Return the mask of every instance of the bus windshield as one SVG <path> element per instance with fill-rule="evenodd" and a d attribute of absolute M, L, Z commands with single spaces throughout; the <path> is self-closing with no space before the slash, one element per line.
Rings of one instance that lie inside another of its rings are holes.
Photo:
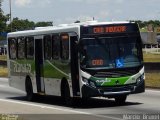
<path fill-rule="evenodd" d="M 119 68 L 136 67 L 142 64 L 142 57 L 141 46 L 140 41 L 138 37 L 111 37 L 109 38 L 85 38 L 80 40 L 80 63 L 82 68 L 93 69 L 91 68 L 98 69 L 112 69 Z"/>

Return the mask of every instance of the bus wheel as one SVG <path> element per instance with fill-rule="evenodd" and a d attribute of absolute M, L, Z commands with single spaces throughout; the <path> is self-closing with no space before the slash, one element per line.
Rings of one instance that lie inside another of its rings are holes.
<path fill-rule="evenodd" d="M 127 95 L 121 95 L 123 96 L 119 96 L 115 97 L 115 100 L 116 104 L 121 105 L 125 104 L 126 98 L 127 100 Z"/>
<path fill-rule="evenodd" d="M 29 101 L 33 101 L 35 96 L 33 92 L 33 89 L 32 84 L 30 79 L 28 78 L 26 81 L 26 99 Z"/>
<path fill-rule="evenodd" d="M 69 85 L 67 84 L 65 84 L 64 89 L 64 96 L 65 104 L 68 106 L 72 106 L 73 104 L 73 99 L 70 95 Z"/>

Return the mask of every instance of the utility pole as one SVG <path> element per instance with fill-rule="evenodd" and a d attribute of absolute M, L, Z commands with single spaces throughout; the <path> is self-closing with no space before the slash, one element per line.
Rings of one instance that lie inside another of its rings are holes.
<path fill-rule="evenodd" d="M 11 0 L 9 0 L 10 13 L 10 29 L 12 33 L 12 4 Z"/>

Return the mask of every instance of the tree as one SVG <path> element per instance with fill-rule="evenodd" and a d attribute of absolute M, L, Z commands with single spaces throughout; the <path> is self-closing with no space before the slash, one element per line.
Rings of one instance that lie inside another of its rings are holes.
<path fill-rule="evenodd" d="M 42 27 L 53 26 L 53 22 L 37 22 L 35 25 L 35 27 Z"/>
<path fill-rule="evenodd" d="M 0 0 L 0 32 L 4 32 L 6 30 L 7 22 L 9 19 L 9 15 L 4 15 L 3 11 L 1 7 L 2 7 L 2 4 L 3 0 Z"/>
<path fill-rule="evenodd" d="M 160 21 L 158 20 L 152 20 L 146 21 L 134 20 L 136 21 L 132 20 L 131 22 L 135 22 L 138 23 L 140 28 L 144 28 L 149 26 L 147 25 L 152 25 L 154 27 L 160 27 Z"/>
<path fill-rule="evenodd" d="M 11 24 L 8 25 L 7 30 L 8 31 L 10 31 L 10 27 L 12 23 L 12 29 L 13 32 L 16 31 L 31 30 L 35 28 L 36 27 L 40 27 L 53 26 L 52 24 L 54 23 L 50 22 L 39 22 L 35 23 L 32 21 L 27 20 L 29 19 L 19 19 L 17 16 L 15 19 L 14 17 Z"/>
<path fill-rule="evenodd" d="M 2 7 L 1 9 L 2 4 L 2 0 L 0 0 L 0 13 L 2 13 Z"/>
<path fill-rule="evenodd" d="M 6 16 L 1 13 L 0 14 L 0 32 L 4 32 L 6 30 L 7 22 L 9 18 L 7 14 Z"/>
<path fill-rule="evenodd" d="M 24 19 L 19 19 L 17 16 L 15 19 L 14 17 L 11 24 L 8 25 L 7 30 L 8 31 L 10 31 L 10 27 L 12 23 L 12 32 L 13 31 L 18 31 L 29 30 L 34 29 L 35 25 L 36 24 L 32 21 L 27 20 L 29 19 L 22 20 Z"/>
<path fill-rule="evenodd" d="M 0 0 L 0 33 L 2 33 L 6 32 L 7 21 L 8 21 L 9 16 L 8 15 L 4 15 L 2 8 L 2 2 L 4 1 Z M 5 36 L 0 36 L 0 40 L 2 40 L 6 39 Z"/>
<path fill-rule="evenodd" d="M 6 25 L 5 24 L 5 20 L 6 22 L 5 16 L 3 14 L 2 7 L 1 9 L 2 5 L 2 0 L 0 0 L 0 32 L 3 32 Z"/>

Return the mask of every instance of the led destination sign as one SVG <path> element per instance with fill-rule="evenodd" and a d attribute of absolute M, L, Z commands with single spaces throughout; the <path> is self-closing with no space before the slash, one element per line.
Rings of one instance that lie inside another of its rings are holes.
<path fill-rule="evenodd" d="M 96 33 L 94 34 L 99 33 L 115 33 L 122 32 L 126 32 L 127 28 L 126 26 L 113 26 L 107 27 L 109 26 L 103 27 L 104 26 L 100 27 L 94 27 L 93 29 L 93 33 Z"/>
<path fill-rule="evenodd" d="M 82 26 L 81 29 L 81 33 L 82 35 L 93 34 L 97 35 L 98 34 L 107 34 L 122 33 L 133 33 L 133 32 L 135 33 L 139 31 L 138 25 L 133 23 L 134 24 L 120 24 L 106 25 L 86 26 Z"/>

